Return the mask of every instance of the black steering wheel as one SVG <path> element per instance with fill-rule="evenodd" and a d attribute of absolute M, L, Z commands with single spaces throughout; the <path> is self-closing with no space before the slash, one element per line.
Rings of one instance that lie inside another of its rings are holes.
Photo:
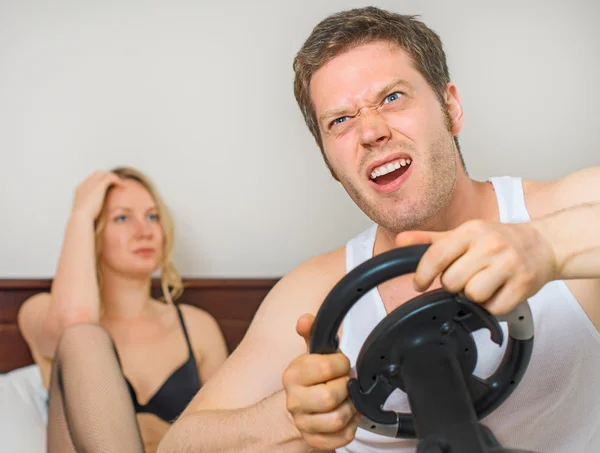
<path fill-rule="evenodd" d="M 527 301 L 522 302 L 511 312 L 501 317 L 494 317 L 482 306 L 462 296 L 440 289 L 424 293 L 399 306 L 379 323 L 364 342 L 356 362 L 356 377 L 350 379 L 348 386 L 349 396 L 357 410 L 363 417 L 359 425 L 364 429 L 389 437 L 420 439 L 418 453 L 457 453 L 518 452 L 501 448 L 491 431 L 478 421 L 498 408 L 509 397 L 524 375 L 533 350 L 534 328 L 532 314 Z M 379 284 L 398 276 L 414 272 L 428 245 L 417 245 L 392 250 L 371 258 L 348 273 L 329 293 L 317 314 L 311 335 L 310 352 L 320 354 L 336 353 L 338 349 L 337 333 L 346 314 L 361 297 Z M 505 353 L 501 363 L 493 375 L 484 380 L 472 374 L 477 362 L 477 347 L 471 333 L 482 328 L 489 329 L 492 341 L 501 346 L 503 342 L 503 332 L 498 322 L 507 322 L 509 336 Z M 413 413 L 400 413 L 383 410 L 384 402 L 397 387 L 406 393 Z"/>

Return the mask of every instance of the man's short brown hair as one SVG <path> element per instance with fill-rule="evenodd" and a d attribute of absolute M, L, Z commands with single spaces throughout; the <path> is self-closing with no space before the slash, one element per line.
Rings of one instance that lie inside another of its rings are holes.
<path fill-rule="evenodd" d="M 441 40 L 437 34 L 414 16 L 397 14 L 374 7 L 364 7 L 336 13 L 327 17 L 316 26 L 294 59 L 293 68 L 295 73 L 294 84 L 294 93 L 307 125 L 315 139 L 327 164 L 331 170 L 323 149 L 323 144 L 315 111 L 310 96 L 310 82 L 315 72 L 333 58 L 357 46 L 378 41 L 385 41 L 398 45 L 411 57 L 416 69 L 421 73 L 433 90 L 446 112 L 445 89 L 450 80 L 445 54 Z M 458 148 L 458 139 L 454 139 Z"/>

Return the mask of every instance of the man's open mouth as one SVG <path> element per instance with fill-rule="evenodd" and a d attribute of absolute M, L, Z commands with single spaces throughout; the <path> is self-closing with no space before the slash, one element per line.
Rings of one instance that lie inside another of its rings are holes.
<path fill-rule="evenodd" d="M 375 168 L 371 173 L 370 177 L 373 182 L 379 185 L 386 185 L 392 182 L 404 174 L 408 169 L 411 163 L 411 159 L 399 158 Z"/>

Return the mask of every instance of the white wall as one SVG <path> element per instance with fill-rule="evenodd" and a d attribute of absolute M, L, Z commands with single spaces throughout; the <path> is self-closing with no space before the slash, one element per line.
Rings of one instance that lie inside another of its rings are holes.
<path fill-rule="evenodd" d="M 0 0 L 0 269 L 0 277 L 48 277 L 53 275 L 74 190 L 79 181 L 94 169 L 133 164 L 153 178 L 174 212 L 177 229 L 176 259 L 184 276 L 277 277 L 316 253 L 335 248 L 370 223 L 330 177 L 296 106 L 292 90 L 292 59 L 314 25 L 329 13 L 364 3 L 345 0 L 286 2 L 271 0 L 240 1 L 156 2 L 42 1 Z M 599 4 L 596 0 L 482 2 L 478 0 L 395 1 L 372 3 L 398 12 L 417 13 L 444 39 L 452 75 L 462 95 L 466 118 L 461 140 L 470 174 L 480 179 L 499 174 L 517 174 L 532 178 L 553 178 L 582 167 L 600 164 L 600 88 L 600 59 Z"/>

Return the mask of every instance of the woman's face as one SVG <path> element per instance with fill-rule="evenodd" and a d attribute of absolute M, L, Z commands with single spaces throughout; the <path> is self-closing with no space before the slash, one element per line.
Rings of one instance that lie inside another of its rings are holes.
<path fill-rule="evenodd" d="M 161 265 L 163 256 L 164 233 L 159 222 L 159 216 L 158 207 L 148 190 L 140 183 L 131 179 L 125 179 L 122 187 L 113 187 L 107 195 L 103 213 L 106 219 L 105 228 L 101 234 L 100 243 L 101 250 L 100 257 L 103 266 L 107 267 L 116 273 L 136 278 L 147 277 Z"/>

